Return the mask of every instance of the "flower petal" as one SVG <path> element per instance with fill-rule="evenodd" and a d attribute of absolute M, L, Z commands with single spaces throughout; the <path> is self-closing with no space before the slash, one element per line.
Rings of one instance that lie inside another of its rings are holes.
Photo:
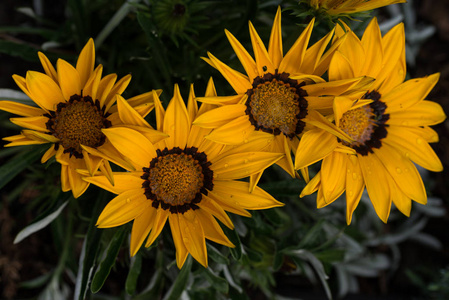
<path fill-rule="evenodd" d="M 256 186 L 253 192 L 249 194 L 249 183 L 245 182 L 237 181 L 215 181 L 214 186 L 213 193 L 220 196 L 220 199 L 225 200 L 228 204 L 233 206 L 237 206 L 241 208 L 254 210 L 265 209 L 283 206 L 284 204 L 280 202 L 275 199 L 269 194 L 262 189 Z"/>
<path fill-rule="evenodd" d="M 140 133 L 134 130 L 126 128 L 109 128 L 101 130 L 106 136 L 115 148 L 127 158 L 135 165 L 136 169 L 140 169 L 143 167 L 148 167 L 150 162 L 153 158 L 157 156 L 156 151 L 152 143 L 149 141 Z"/>
<path fill-rule="evenodd" d="M 142 183 L 145 181 L 139 177 L 136 173 L 143 175 L 143 171 L 141 172 L 113 172 L 114 180 L 114 185 L 112 185 L 106 176 L 101 176 L 85 177 L 82 179 L 99 187 L 115 194 L 120 194 L 128 190 L 136 190 L 142 187 Z"/>
<path fill-rule="evenodd" d="M 207 268 L 208 264 L 207 259 L 207 253 L 204 232 L 202 227 L 195 212 L 191 210 L 189 210 L 184 213 L 185 214 L 179 215 L 179 225 L 183 242 L 189 253 L 202 265 Z"/>
<path fill-rule="evenodd" d="M 260 38 L 257 32 L 251 22 L 249 22 L 249 26 L 250 36 L 256 63 L 257 70 L 259 76 L 263 76 L 267 72 L 274 74 L 275 70 L 274 66 L 270 59 L 267 51 L 264 44 Z M 255 78 L 250 78 L 250 80 Z"/>
<path fill-rule="evenodd" d="M 308 131 L 301 137 L 299 145 L 296 151 L 295 158 L 295 169 L 297 170 L 308 166 L 322 159 L 330 154 L 338 146 L 338 142 L 336 137 L 328 132 L 321 129 L 315 129 Z"/>
<path fill-rule="evenodd" d="M 130 246 L 130 255 L 133 256 L 137 253 L 144 241 L 147 237 L 153 226 L 155 217 L 157 212 L 157 210 L 151 206 L 150 206 L 143 210 L 142 214 L 141 214 L 134 219 L 132 228 Z"/>
<path fill-rule="evenodd" d="M 197 205 L 203 210 L 212 215 L 218 219 L 225 225 L 229 228 L 233 230 L 234 226 L 231 220 L 224 210 L 220 205 L 210 198 L 205 195 L 202 195 L 202 199 Z"/>
<path fill-rule="evenodd" d="M 155 216 L 154 221 L 153 227 L 147 240 L 145 246 L 149 248 L 160 234 L 162 230 L 163 229 L 167 219 L 171 214 L 169 210 L 165 210 L 160 208 L 158 208 Z"/>
<path fill-rule="evenodd" d="M 332 202 L 336 199 L 345 191 L 346 183 L 346 171 L 345 173 L 347 163 L 346 154 L 336 153 L 338 152 L 333 152 L 323 160 L 321 167 L 321 186 L 324 198 L 326 202 Z"/>
<path fill-rule="evenodd" d="M 39 108 L 19 103 L 12 101 L 0 101 L 0 110 L 6 111 L 14 114 L 26 117 L 36 117 L 45 114 L 45 111 Z"/>
<path fill-rule="evenodd" d="M 140 187 L 139 189 L 130 189 L 120 194 L 110 201 L 103 210 L 98 219 L 96 225 L 101 228 L 106 228 L 119 226 L 129 222 L 134 219 L 138 216 L 147 208 L 151 206 L 151 201 L 148 200 L 143 193 L 143 191 Z"/>
<path fill-rule="evenodd" d="M 185 246 L 182 238 L 181 231 L 179 223 L 179 218 L 178 214 L 170 214 L 169 217 L 169 222 L 172 235 L 176 250 L 176 259 L 178 268 L 181 269 L 184 264 L 189 252 L 187 250 Z"/>
<path fill-rule="evenodd" d="M 390 188 L 388 182 L 393 179 L 383 165 L 380 159 L 374 154 L 370 154 L 366 156 L 358 156 L 359 161 L 362 172 L 368 193 L 368 194 L 376 212 L 380 219 L 385 223 L 387 222 L 390 212 L 392 199 Z"/>
<path fill-rule="evenodd" d="M 48 130 L 46 124 L 49 120 L 48 117 L 42 116 L 34 116 L 32 117 L 11 118 L 10 121 L 15 124 L 24 128 L 40 131 L 45 132 L 49 131 Z"/>
<path fill-rule="evenodd" d="M 227 237 L 224 233 L 217 221 L 216 221 L 212 215 L 200 209 L 195 211 L 195 213 L 203 229 L 205 237 L 206 238 L 216 243 L 224 245 L 228 247 L 236 247 L 232 243 Z"/>
<path fill-rule="evenodd" d="M 249 78 L 253 79 L 259 76 L 257 69 L 256 63 L 254 60 L 246 50 L 236 38 L 227 30 L 225 30 L 225 33 L 232 47 L 238 58 L 245 70 Z"/>
<path fill-rule="evenodd" d="M 237 145 L 245 142 L 245 140 L 248 140 L 250 136 L 254 131 L 254 127 L 249 120 L 248 116 L 244 115 L 236 118 L 235 119 L 220 127 L 213 130 L 206 138 L 212 141 L 223 144 L 230 145 Z"/>
<path fill-rule="evenodd" d="M 210 168 L 214 173 L 214 177 L 221 180 L 238 179 L 243 178 L 262 171 L 275 163 L 284 156 L 284 154 L 260 152 L 246 152 L 243 153 L 228 155 L 222 157 L 212 164 Z"/>
<path fill-rule="evenodd" d="M 447 118 L 440 104 L 430 101 L 424 100 L 412 106 L 407 109 L 396 111 L 390 114 L 390 118 L 388 121 L 388 125 L 411 126 L 428 126 L 438 124 L 442 122 Z"/>
<path fill-rule="evenodd" d="M 148 128 L 151 127 L 145 119 L 130 106 L 127 102 L 122 96 L 117 94 L 116 97 L 118 113 L 120 119 L 123 123 L 123 124 L 139 126 L 146 127 Z"/>
<path fill-rule="evenodd" d="M 70 64 L 64 60 L 58 59 L 57 63 L 58 79 L 59 85 L 61 89 L 63 95 L 66 101 L 68 101 L 72 95 L 81 95 L 81 91 L 82 87 L 81 85 L 80 76 L 75 68 Z"/>
<path fill-rule="evenodd" d="M 163 127 L 165 133 L 169 135 L 169 138 L 165 139 L 166 144 L 169 149 L 175 147 L 179 147 L 183 150 L 186 145 L 190 130 L 191 124 L 185 104 L 181 96 L 178 85 L 175 85 L 174 91 L 174 95 L 167 107 L 165 114 Z"/>
<path fill-rule="evenodd" d="M 275 69 L 278 69 L 280 64 L 283 58 L 283 45 L 282 41 L 281 20 L 281 9 L 279 5 L 276 14 L 275 19 L 274 19 L 269 41 L 268 52 L 269 57 Z"/>
<path fill-rule="evenodd" d="M 225 125 L 234 119 L 245 115 L 246 105 L 240 104 L 233 105 L 227 105 L 213 109 L 209 111 L 204 113 L 194 120 L 193 124 L 205 128 L 216 128 Z"/>
<path fill-rule="evenodd" d="M 95 59 L 95 48 L 94 43 L 92 38 L 90 38 L 80 53 L 79 57 L 77 61 L 76 68 L 80 77 L 81 87 L 84 87 L 92 73 L 94 69 Z"/>
<path fill-rule="evenodd" d="M 388 136 L 385 140 L 385 143 L 392 146 L 404 156 L 408 158 L 417 164 L 431 171 L 438 172 L 442 171 L 443 167 L 440 160 L 428 143 L 422 138 L 409 130 L 392 126 L 388 128 Z"/>
<path fill-rule="evenodd" d="M 348 225 L 351 223 L 353 213 L 359 203 L 365 187 L 363 176 L 357 156 L 353 155 L 348 155 L 347 163 L 346 165 L 347 169 L 346 178 L 346 221 Z"/>
<path fill-rule="evenodd" d="M 46 74 L 50 77 L 57 83 L 58 83 L 58 77 L 57 73 L 55 69 L 49 60 L 43 53 L 39 51 L 38 54 L 39 59 L 43 67 Z"/>
<path fill-rule="evenodd" d="M 28 71 L 26 77 L 26 85 L 33 101 L 46 111 L 52 111 L 56 110 L 56 105 L 61 102 L 65 102 L 64 97 L 59 87 L 49 76 L 42 73 L 37 72 L 33 71 Z"/>

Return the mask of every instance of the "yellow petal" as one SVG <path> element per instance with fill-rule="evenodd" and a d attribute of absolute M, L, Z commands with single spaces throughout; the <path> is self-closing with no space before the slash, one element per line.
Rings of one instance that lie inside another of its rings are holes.
<path fill-rule="evenodd" d="M 230 241 L 224 233 L 220 226 L 217 222 L 213 217 L 213 216 L 203 210 L 199 209 L 194 211 L 203 229 L 205 237 L 206 238 L 216 243 L 224 245 L 228 247 L 236 247 Z"/>
<path fill-rule="evenodd" d="M 123 124 L 139 126 L 146 127 L 151 127 L 145 119 L 138 113 L 132 108 L 122 96 L 117 94 L 116 97 L 118 112 L 119 117 Z"/>
<path fill-rule="evenodd" d="M 422 204 L 427 203 L 427 197 L 424 185 L 419 173 L 413 163 L 407 158 L 401 154 L 392 147 L 384 143 L 380 149 L 374 149 L 374 151 L 390 174 L 394 179 L 396 183 L 404 193 L 406 195 L 410 198 Z"/>
<path fill-rule="evenodd" d="M 348 61 L 352 71 L 353 75 L 355 75 L 351 77 L 357 77 L 367 75 L 362 73 L 362 69 L 367 59 L 371 59 L 370 57 L 366 57 L 361 41 L 359 39 L 353 31 L 349 31 L 346 36 L 345 40 L 340 46 L 338 50 Z M 341 74 L 348 74 L 352 73 L 348 70 Z M 334 77 L 329 76 L 329 80 Z M 350 76 L 345 78 L 351 78 Z M 333 59 L 335 58 L 336 52 Z"/>
<path fill-rule="evenodd" d="M 418 78 L 409 80 L 398 86 L 391 91 L 384 95 L 382 95 L 382 100 L 386 103 L 388 108 L 388 112 L 394 112 L 403 110 L 413 106 L 424 99 L 436 84 L 439 78 L 439 72 L 424 78 Z"/>
<path fill-rule="evenodd" d="M 349 155 L 347 160 L 347 164 L 346 181 L 346 221 L 349 226 L 352 220 L 352 215 L 359 203 L 365 187 L 365 184 L 360 166 L 357 156 L 353 155 Z"/>
<path fill-rule="evenodd" d="M 67 170 L 68 177 L 73 196 L 76 198 L 80 197 L 87 189 L 89 185 L 89 183 L 82 180 L 82 178 L 80 174 L 78 174 L 76 170 L 70 166 L 69 166 Z"/>
<path fill-rule="evenodd" d="M 234 70 L 223 63 L 215 57 L 212 54 L 208 53 L 209 58 L 213 65 L 225 78 L 233 88 L 237 94 L 241 94 L 246 93 L 247 90 L 252 88 L 251 82 L 249 80 L 246 76 Z"/>
<path fill-rule="evenodd" d="M 76 68 L 80 76 L 80 82 L 82 87 L 84 87 L 88 80 L 94 69 L 95 57 L 95 48 L 94 43 L 92 38 L 90 38 L 80 53 L 79 57 L 77 61 Z"/>
<path fill-rule="evenodd" d="M 82 145 L 80 146 L 89 153 L 96 156 L 101 157 L 106 160 L 110 161 L 119 166 L 125 169 L 130 171 L 134 171 L 136 169 L 135 168 L 130 161 L 123 157 L 117 150 L 110 142 L 111 141 L 106 140 L 105 144 L 104 144 L 98 148 L 102 151 L 90 147 Z"/>
<path fill-rule="evenodd" d="M 101 160 L 101 162 L 99 166 L 99 168 L 101 172 L 101 174 L 105 174 L 104 175 L 109 181 L 112 185 L 115 185 L 113 174 L 109 161 L 105 160 Z"/>
<path fill-rule="evenodd" d="M 56 70 L 48 59 L 43 53 L 39 51 L 38 53 L 39 59 L 43 67 L 46 74 L 50 77 L 57 83 L 58 83 L 58 79 Z"/>
<path fill-rule="evenodd" d="M 137 253 L 144 241 L 147 237 L 153 226 L 157 210 L 150 206 L 144 210 L 140 215 L 135 218 L 133 223 L 131 235 L 130 248 L 130 255 L 133 256 Z"/>
<path fill-rule="evenodd" d="M 128 190 L 136 190 L 142 187 L 142 183 L 145 181 L 139 177 L 136 173 L 122 172 L 114 172 L 114 184 L 113 186 L 106 176 L 102 176 L 84 177 L 83 179 L 88 182 L 93 184 L 101 188 L 116 194 L 120 194 Z M 143 171 L 139 174 L 143 175 Z"/>
<path fill-rule="evenodd" d="M 356 77 L 351 62 L 344 54 L 339 51 L 336 51 L 330 63 L 329 70 L 329 80 L 332 81 L 348 79 Z"/>
<path fill-rule="evenodd" d="M 281 9 L 279 5 L 276 14 L 275 19 L 274 19 L 269 42 L 268 51 L 269 57 L 275 69 L 278 69 L 281 61 L 282 61 L 283 57 L 282 31 L 281 30 Z"/>
<path fill-rule="evenodd" d="M 404 24 L 400 23 L 386 33 L 382 39 L 383 51 L 383 63 L 381 72 L 376 76 L 378 82 L 382 82 L 391 76 L 398 77 L 400 83 L 405 79 L 405 39 Z M 404 72 L 401 74 L 394 74 L 395 69 L 398 64 L 400 65 L 404 64 Z"/>
<path fill-rule="evenodd" d="M 424 100 L 412 106 L 407 109 L 396 111 L 390 114 L 390 118 L 388 121 L 388 125 L 411 126 L 428 126 L 437 124 L 442 122 L 447 118 L 440 104 L 430 101 Z"/>
<path fill-rule="evenodd" d="M 119 226 L 128 222 L 134 219 L 138 216 L 147 208 L 151 205 L 151 201 L 148 200 L 143 193 L 143 191 L 140 187 L 139 189 L 130 189 L 120 194 L 109 202 L 103 210 L 98 219 L 96 225 L 101 228 L 106 228 Z"/>
<path fill-rule="evenodd" d="M 51 145 L 50 147 L 45 153 L 42 157 L 41 159 L 41 163 L 45 163 L 46 162 L 52 157 L 56 154 L 56 150 L 54 149 L 54 145 Z"/>
<path fill-rule="evenodd" d="M 64 60 L 58 58 L 57 64 L 58 78 L 59 84 L 61 88 L 62 93 L 66 101 L 68 101 L 72 95 L 80 95 L 82 87 L 81 85 L 80 76 L 75 68 L 70 64 Z"/>
<path fill-rule="evenodd" d="M 284 154 L 260 152 L 247 152 L 245 153 L 227 155 L 219 159 L 210 166 L 210 169 L 214 171 L 214 177 L 221 180 L 238 179 L 243 178 L 262 171 L 278 161 Z"/>
<path fill-rule="evenodd" d="M 333 124 L 327 119 L 317 112 L 309 109 L 308 114 L 304 120 L 307 123 L 327 131 L 328 132 L 343 140 L 348 142 L 352 142 L 351 138 L 344 132 Z"/>
<path fill-rule="evenodd" d="M 107 75 L 101 79 L 98 85 L 97 94 L 97 99 L 98 99 L 100 103 L 100 107 L 102 107 L 106 106 L 106 100 L 108 97 L 112 89 L 117 78 L 117 74 L 111 74 Z"/>
<path fill-rule="evenodd" d="M 156 215 L 154 219 L 154 222 L 153 227 L 147 240 L 145 246 L 149 248 L 160 234 L 162 230 L 163 229 L 167 219 L 171 213 L 170 214 L 169 210 L 166 210 L 159 208 L 157 209 L 156 210 Z"/>
<path fill-rule="evenodd" d="M 331 134 L 323 130 L 319 129 L 315 129 L 305 132 L 301 139 L 295 155 L 295 169 L 297 170 L 308 166 L 322 159 L 327 156 L 334 151 L 338 144 L 337 138 Z"/>
<path fill-rule="evenodd" d="M 237 145 L 245 142 L 246 139 L 247 141 L 254 130 L 254 126 L 251 124 L 247 115 L 235 118 L 235 119 L 220 127 L 212 131 L 206 138 L 215 142 L 228 145 Z"/>
<path fill-rule="evenodd" d="M 112 88 L 104 102 L 106 112 L 109 111 L 110 107 L 115 103 L 115 97 L 117 94 L 121 95 L 125 90 L 129 83 L 131 79 L 131 75 L 128 74 L 119 80 Z"/>
<path fill-rule="evenodd" d="M 12 77 L 15 82 L 20 89 L 31 99 L 37 104 L 37 103 L 33 98 L 32 94 L 31 93 L 28 89 L 26 81 L 26 79 L 21 76 L 17 75 L 13 75 Z"/>
<path fill-rule="evenodd" d="M 64 97 L 58 85 L 48 76 L 42 73 L 37 72 L 33 71 L 28 71 L 26 78 L 26 85 L 34 102 L 42 108 L 47 111 L 56 110 L 56 105 L 61 102 L 65 102 Z"/>
<path fill-rule="evenodd" d="M 279 66 L 279 73 L 285 72 L 292 74 L 300 72 L 300 67 L 303 62 L 303 60 L 309 41 L 312 31 L 314 25 L 315 19 L 312 19 L 308 25 L 304 30 L 284 57 L 281 62 Z"/>
<path fill-rule="evenodd" d="M 26 117 L 34 117 L 42 115 L 46 112 L 45 111 L 39 108 L 30 106 L 12 101 L 0 101 L 0 110 L 6 111 L 14 114 Z"/>
<path fill-rule="evenodd" d="M 195 259 L 202 265 L 207 268 L 208 264 L 207 259 L 207 253 L 204 232 L 202 227 L 195 212 L 191 210 L 189 210 L 183 214 L 179 216 L 179 223 L 182 237 L 184 244 L 188 251 L 192 256 Z"/>
<path fill-rule="evenodd" d="M 373 18 L 365 30 L 365 31 L 361 40 L 361 43 L 364 50 L 366 59 L 362 69 L 361 68 L 360 74 L 370 76 L 375 78 L 378 74 L 382 67 L 383 56 L 382 39 L 381 33 L 378 25 L 377 18 Z"/>
<path fill-rule="evenodd" d="M 301 192 L 300 196 L 301 198 L 307 195 L 310 195 L 315 192 L 320 188 L 321 184 L 321 174 L 319 171 L 309 182 L 303 189 Z"/>
<path fill-rule="evenodd" d="M 249 28 L 251 41 L 256 63 L 258 75 L 263 76 L 267 72 L 274 74 L 275 70 L 274 66 L 270 59 L 267 51 L 263 43 L 254 27 L 250 21 L 249 24 Z M 250 80 L 252 79 L 250 76 Z"/>
<path fill-rule="evenodd" d="M 165 140 L 169 149 L 175 147 L 179 147 L 183 150 L 187 143 L 187 138 L 189 135 L 191 124 L 185 104 L 181 96 L 178 85 L 175 85 L 174 91 L 174 95 L 169 104 L 165 113 L 163 128 L 165 133 L 171 136 Z"/>
<path fill-rule="evenodd" d="M 153 158 L 157 156 L 156 151 L 153 145 L 140 133 L 134 130 L 126 128 L 108 128 L 102 130 L 103 132 L 115 148 L 127 158 L 132 161 L 137 170 L 143 167 L 148 167 L 150 162 Z"/>
<path fill-rule="evenodd" d="M 245 70 L 248 76 L 248 78 L 253 79 L 260 75 L 259 74 L 257 70 L 256 63 L 254 60 L 246 50 L 236 38 L 227 30 L 225 30 L 225 33 L 233 49 Z"/>
<path fill-rule="evenodd" d="M 98 65 L 95 69 L 90 77 L 84 86 L 83 91 L 83 95 L 90 96 L 94 101 L 98 99 L 97 94 L 99 89 L 99 85 L 100 85 L 103 68 L 103 66 L 102 65 Z"/>
<path fill-rule="evenodd" d="M 68 177 L 68 165 L 61 165 L 61 190 L 64 192 L 66 192 L 70 190 L 70 183 Z"/>
<path fill-rule="evenodd" d="M 245 182 L 237 181 L 215 181 L 214 186 L 213 193 L 220 196 L 220 199 L 226 201 L 229 205 L 233 206 L 237 206 L 241 208 L 254 210 L 265 209 L 283 206 L 284 204 L 280 202 L 275 199 L 269 194 L 257 186 L 252 193 L 249 193 L 249 183 Z"/>
<path fill-rule="evenodd" d="M 49 118 L 44 116 L 33 116 L 35 117 L 30 117 L 12 118 L 9 120 L 13 123 L 24 128 L 35 130 L 45 132 L 49 131 L 48 130 L 46 124 L 49 120 Z"/>
<path fill-rule="evenodd" d="M 194 87 L 192 83 L 190 86 L 189 94 L 187 102 L 187 110 L 189 118 L 189 120 L 193 121 L 196 117 L 198 113 L 198 105 L 195 99 L 195 96 Z M 208 84 L 209 85 L 210 84 L 210 80 Z M 212 80 L 212 78 L 209 79 Z"/>
<path fill-rule="evenodd" d="M 334 33 L 335 29 L 332 29 L 328 34 L 310 47 L 306 51 L 301 68 L 301 72 L 308 74 L 316 74 L 315 71 L 318 67 L 324 52 L 328 45 L 331 40 Z M 321 74 L 321 72 L 317 74 Z"/>
<path fill-rule="evenodd" d="M 438 172 L 442 171 L 443 167 L 440 160 L 428 143 L 422 138 L 418 135 L 409 130 L 405 129 L 398 128 L 394 126 L 388 127 L 388 134 L 387 138 L 383 142 L 393 147 L 403 155 L 419 165 L 431 171 Z"/>
<path fill-rule="evenodd" d="M 376 212 L 380 219 L 385 223 L 387 222 L 390 212 L 392 199 L 388 181 L 393 179 L 383 165 L 380 159 L 375 155 L 369 154 L 366 156 L 360 156 L 358 157 L 360 165 L 365 182 L 368 194 Z"/>
<path fill-rule="evenodd" d="M 201 209 L 212 215 L 218 219 L 225 225 L 229 228 L 233 230 L 234 226 L 231 220 L 224 210 L 220 205 L 210 198 L 203 194 L 202 196 L 202 200 L 197 204 Z"/>
<path fill-rule="evenodd" d="M 59 139 L 58 139 L 52 135 L 47 134 L 35 131 L 29 130 L 23 130 L 22 133 L 25 136 L 29 138 L 37 141 L 46 142 L 55 143 L 59 142 Z"/>
<path fill-rule="evenodd" d="M 324 198 L 326 202 L 332 202 L 336 199 L 345 191 L 346 183 L 346 174 L 345 172 L 347 163 L 346 154 L 344 154 L 333 152 L 323 160 L 321 167 L 321 186 Z"/>
<path fill-rule="evenodd" d="M 411 209 L 412 205 L 412 203 L 411 199 L 404 194 L 394 181 L 393 182 L 389 182 L 390 184 L 390 188 L 392 191 L 392 196 L 393 202 L 398 210 L 408 217 L 410 216 Z"/>
<path fill-rule="evenodd" d="M 238 205 L 235 204 L 235 201 L 231 200 L 225 196 L 223 196 L 219 193 L 215 193 L 214 191 L 209 191 L 207 197 L 209 197 L 214 201 L 221 207 L 226 211 L 239 215 L 247 217 L 251 217 L 251 214 L 243 208 Z"/>
<path fill-rule="evenodd" d="M 183 241 L 179 224 L 179 218 L 178 214 L 170 214 L 169 217 L 169 222 L 172 235 L 176 250 L 176 259 L 178 268 L 181 269 L 184 264 L 186 259 L 188 255 L 188 252 L 185 246 Z"/>
<path fill-rule="evenodd" d="M 240 104 L 233 105 L 227 105 L 213 109 L 205 113 L 204 113 L 194 120 L 193 124 L 205 128 L 215 128 L 220 127 L 241 116 L 245 116 L 246 105 Z"/>

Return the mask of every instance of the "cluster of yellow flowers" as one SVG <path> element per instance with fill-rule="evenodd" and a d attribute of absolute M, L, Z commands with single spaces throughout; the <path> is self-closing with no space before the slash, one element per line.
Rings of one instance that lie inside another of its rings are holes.
<path fill-rule="evenodd" d="M 442 164 L 428 143 L 438 142 L 438 135 L 429 126 L 442 122 L 446 117 L 440 105 L 425 99 L 438 80 L 439 74 L 404 81 L 406 74 L 404 28 L 401 23 L 382 36 L 376 18 L 371 21 L 360 40 L 349 27 L 339 25 L 313 45 L 308 46 L 314 25 L 313 19 L 284 56 L 282 40 L 280 7 L 276 14 L 267 50 L 251 22 L 249 26 L 254 58 L 230 32 L 225 33 L 246 74 L 234 70 L 210 53 L 204 60 L 222 74 L 235 91 L 235 95 L 218 96 L 211 78 L 204 97 L 196 97 L 192 86 L 185 104 L 177 86 L 168 107 L 164 109 L 159 98 L 161 90 L 155 90 L 126 100 L 121 96 L 132 78 L 128 75 L 118 80 L 115 74 L 103 76 L 101 64 L 94 68 L 95 58 L 94 41 L 90 39 L 81 52 L 75 68 L 61 58 L 56 62 L 56 70 L 44 54 L 38 53 L 45 73 L 28 71 L 25 78 L 14 74 L 14 81 L 39 107 L 30 106 L 10 101 L 0 101 L 0 109 L 22 116 L 10 121 L 24 128 L 19 135 L 3 138 L 12 146 L 51 143 L 41 160 L 42 164 L 54 156 L 61 165 L 61 185 L 63 191 L 72 191 L 75 198 L 81 196 L 91 183 L 118 195 L 104 208 L 97 222 L 98 227 L 114 227 L 133 221 L 130 249 L 131 255 L 135 255 L 143 243 L 148 247 L 156 240 L 168 218 L 176 250 L 177 265 L 181 268 L 190 253 L 202 266 L 207 266 L 206 239 L 233 248 L 217 221 L 232 229 L 234 225 L 226 212 L 250 217 L 248 210 L 265 209 L 283 205 L 256 185 L 264 170 L 275 163 L 293 177 L 301 176 L 307 183 L 300 197 L 317 192 L 317 204 L 319 208 L 330 204 L 346 192 L 348 225 L 365 188 L 379 217 L 386 223 L 393 203 L 404 215 L 410 214 L 412 200 L 426 204 L 426 191 L 414 163 L 432 171 L 442 171 Z M 321 161 L 321 170 L 310 180 L 307 167 Z M 155 110 L 157 127 L 153 128 L 144 118 Z M 110 162 L 126 170 L 122 172 L 111 171 Z"/>

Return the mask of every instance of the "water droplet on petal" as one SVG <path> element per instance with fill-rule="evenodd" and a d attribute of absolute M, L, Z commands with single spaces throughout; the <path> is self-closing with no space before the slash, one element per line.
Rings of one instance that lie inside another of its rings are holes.
<path fill-rule="evenodd" d="M 347 195 L 351 197 L 353 194 L 353 192 L 351 191 L 346 192 L 349 194 Z"/>
<path fill-rule="evenodd" d="M 224 164 L 224 166 L 226 169 L 229 165 L 228 164 Z"/>
<path fill-rule="evenodd" d="M 399 174 L 403 173 L 402 172 L 402 169 L 398 168 L 396 168 L 396 172 Z"/>
<path fill-rule="evenodd" d="M 408 122 L 407 121 L 403 121 L 401 124 L 401 125 L 406 126 L 408 126 Z"/>
<path fill-rule="evenodd" d="M 245 164 L 248 163 L 248 159 L 245 159 L 244 162 Z"/>
<path fill-rule="evenodd" d="M 417 138 L 416 141 L 417 144 L 422 144 L 423 140 L 421 138 Z"/>
<path fill-rule="evenodd" d="M 410 153 L 406 152 L 405 155 L 407 158 L 410 158 Z"/>
<path fill-rule="evenodd" d="M 357 180 L 358 176 L 357 177 L 357 173 L 353 172 L 355 173 L 352 174 L 353 180 Z"/>
<path fill-rule="evenodd" d="M 127 203 L 130 203 L 130 199 L 128 197 L 126 200 Z"/>
<path fill-rule="evenodd" d="M 244 143 L 248 143 L 248 140 L 246 139 L 245 138 Z"/>

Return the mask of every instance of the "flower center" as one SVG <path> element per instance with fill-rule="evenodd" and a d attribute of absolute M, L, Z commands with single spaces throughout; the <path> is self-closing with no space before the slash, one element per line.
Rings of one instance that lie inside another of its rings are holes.
<path fill-rule="evenodd" d="M 197 152 L 198 149 L 193 147 L 182 150 L 177 147 L 170 150 L 166 148 L 163 151 L 157 150 L 157 157 L 150 162 L 149 168 L 143 168 L 144 175 L 140 178 L 144 179 L 142 186 L 145 190 L 145 194 L 147 198 L 153 201 L 153 207 L 158 208 L 160 204 L 163 209 L 169 209 L 171 213 L 183 213 L 190 209 L 196 209 L 200 208 L 196 204 L 200 202 L 203 194 L 207 195 L 207 191 L 213 189 L 213 172 L 208 167 L 212 164 L 207 161 L 207 155 L 203 152 Z"/>
<path fill-rule="evenodd" d="M 302 120 L 307 114 L 307 102 L 304 97 L 308 95 L 301 87 L 304 83 L 299 84 L 296 80 L 288 79 L 289 73 L 278 74 L 276 70 L 275 74 L 268 73 L 261 77 L 257 77 L 253 83 L 253 88 L 247 91 L 248 96 L 246 113 L 249 117 L 251 123 L 255 126 L 256 130 L 260 130 L 277 135 L 282 133 L 290 139 L 302 132 L 305 124 Z"/>
<path fill-rule="evenodd" d="M 68 102 L 62 102 L 57 105 L 57 110 L 48 114 L 49 120 L 46 124 L 48 130 L 56 137 L 60 140 L 58 144 L 62 145 L 64 149 L 64 153 L 69 153 L 77 158 L 83 158 L 81 144 L 89 147 L 96 148 L 104 144 L 106 138 L 100 129 L 112 126 L 110 122 L 106 117 L 102 109 L 100 109 L 98 100 L 95 101 L 95 104 L 90 96 L 86 96 L 72 95 Z"/>
<path fill-rule="evenodd" d="M 374 153 L 372 149 L 375 148 L 380 148 L 382 144 L 381 140 L 387 136 L 386 122 L 389 118 L 389 114 L 385 114 L 386 104 L 380 100 L 381 96 L 377 91 L 373 91 L 365 94 L 362 98 L 375 100 L 371 103 L 355 109 L 350 110 L 344 113 L 340 120 L 339 127 L 353 139 L 354 141 L 350 143 L 340 140 L 341 143 L 354 149 L 361 155 L 368 155 L 368 153 Z"/>

